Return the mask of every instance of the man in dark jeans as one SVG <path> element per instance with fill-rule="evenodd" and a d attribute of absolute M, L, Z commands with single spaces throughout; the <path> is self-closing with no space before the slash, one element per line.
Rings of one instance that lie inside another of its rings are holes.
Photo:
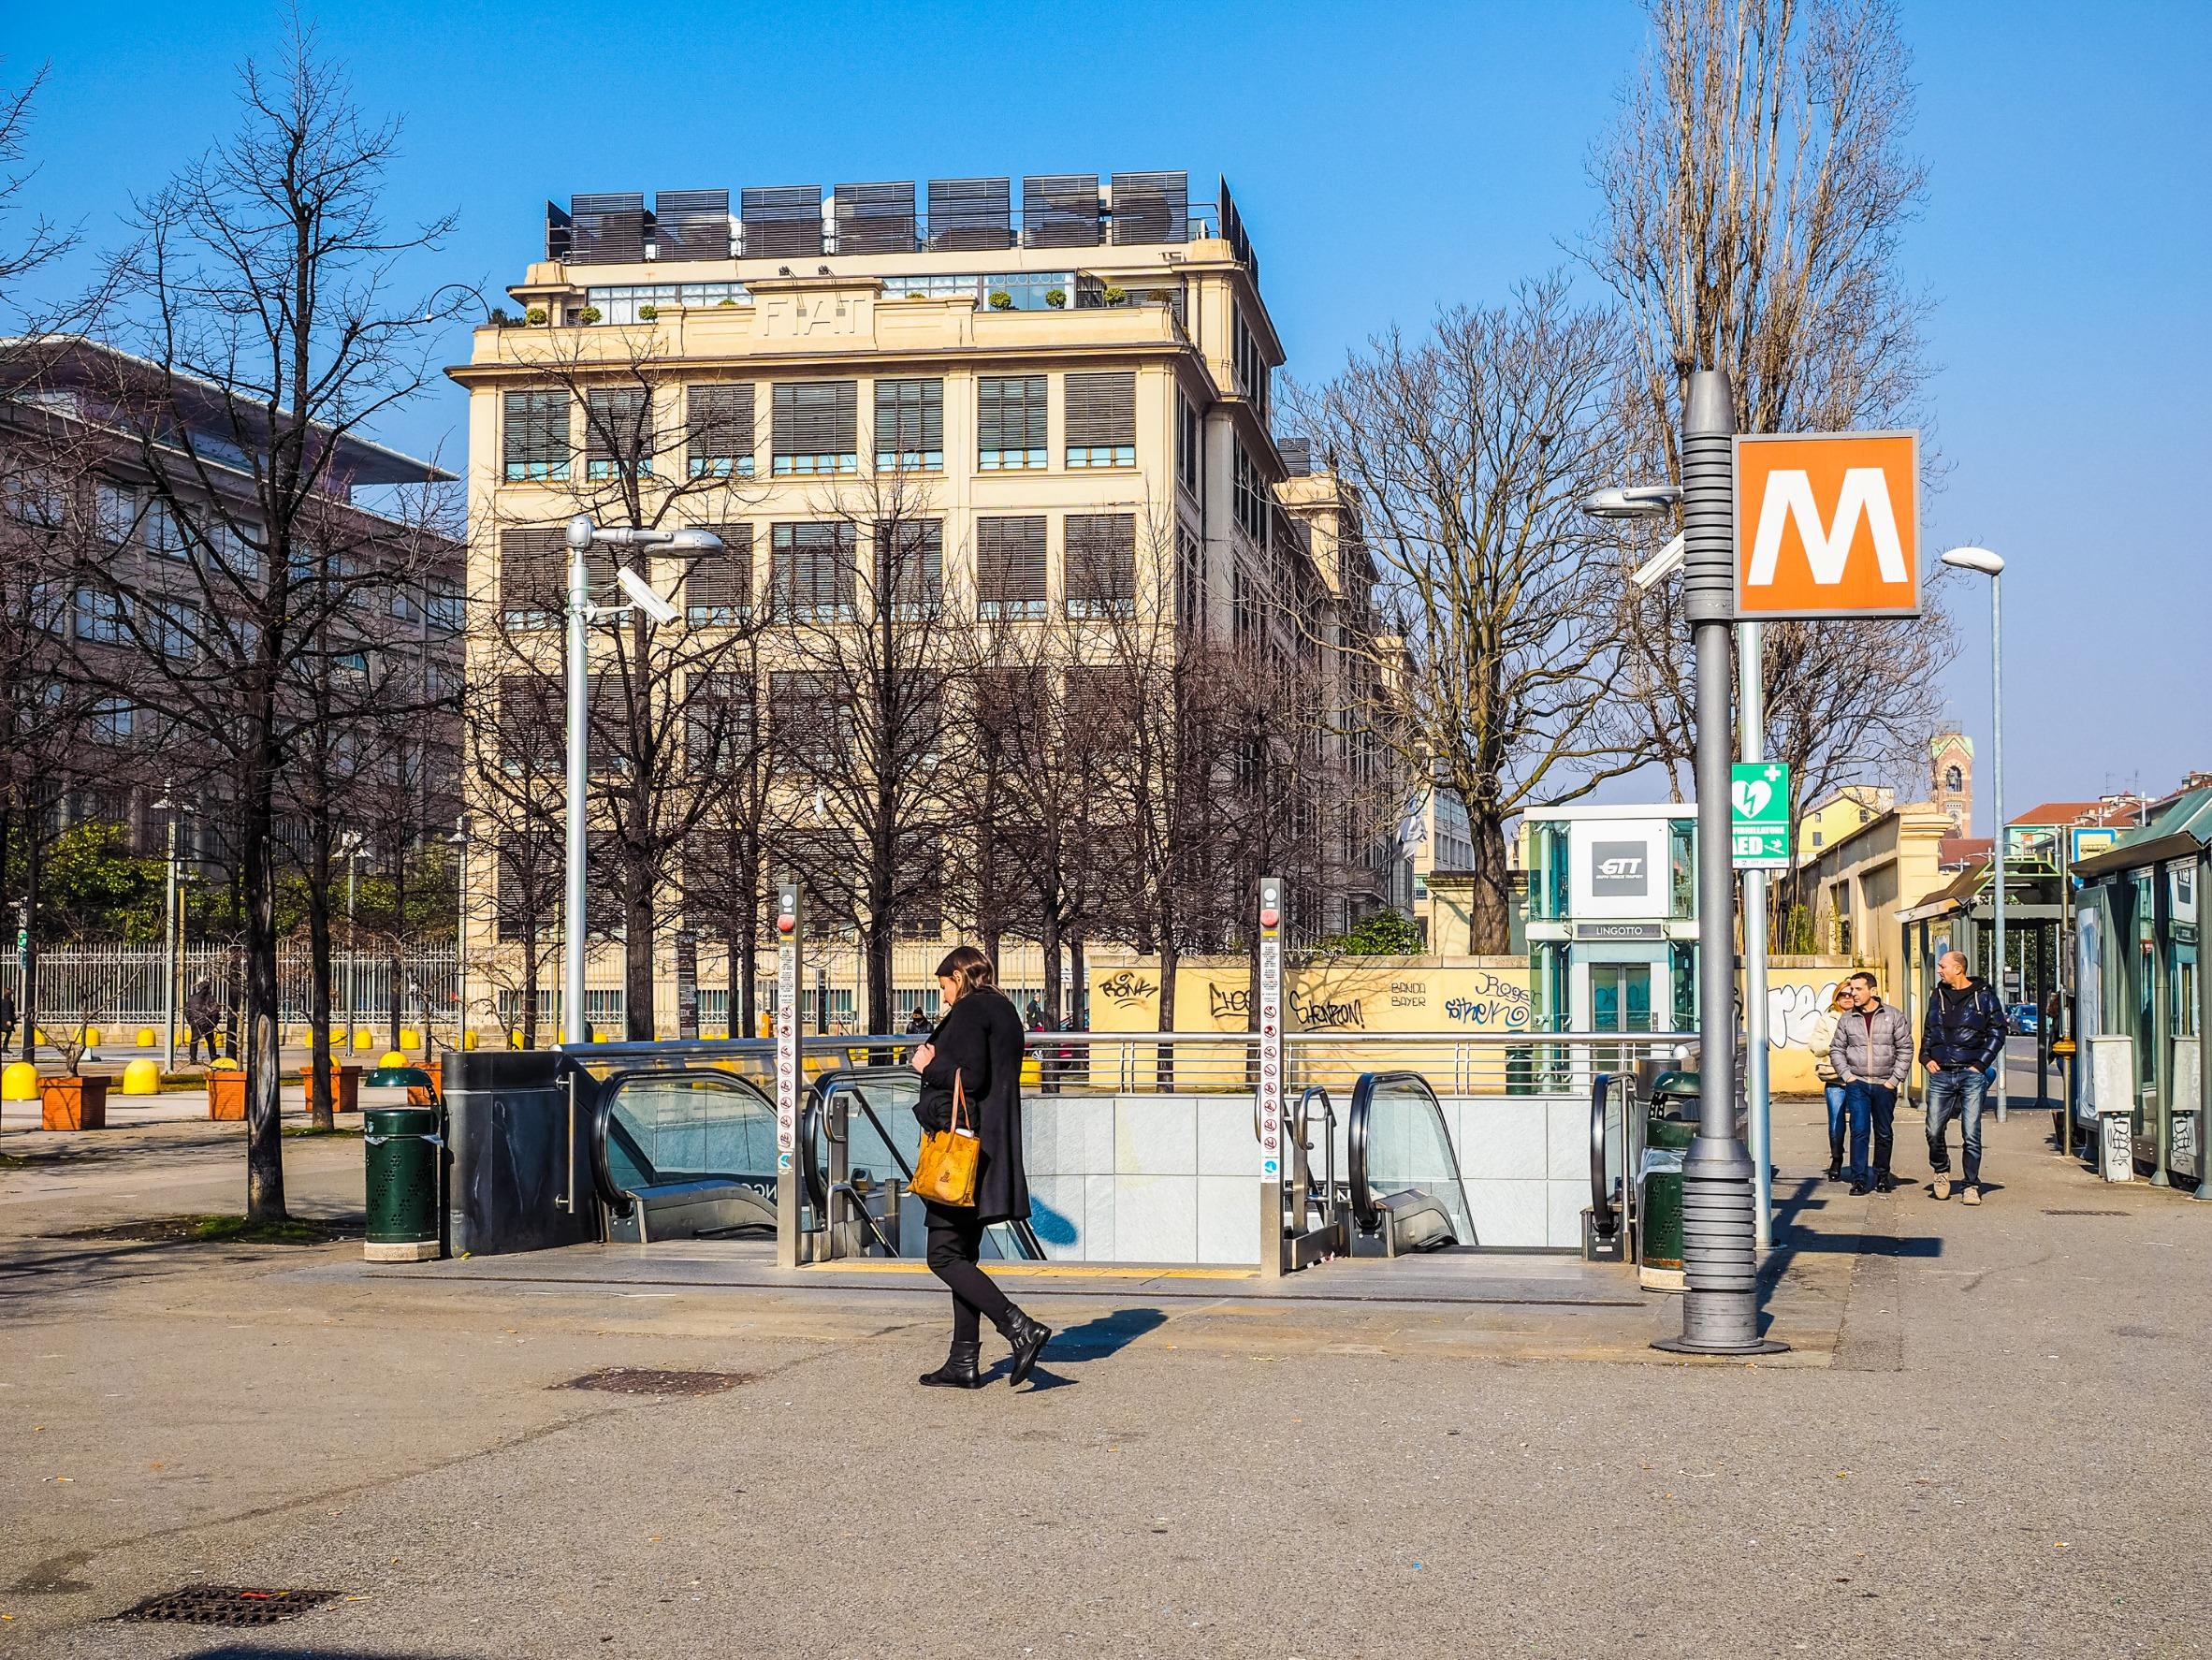
<path fill-rule="evenodd" d="M 1945 1131 L 1953 1115 L 1961 1120 L 1963 1179 L 1960 1195 L 1967 1205 L 1980 1203 L 1981 1122 L 1987 1071 L 2001 1054 L 2007 1036 L 2008 1017 L 1990 985 L 1968 974 L 1964 954 L 1950 950 L 1938 960 L 1939 983 L 1930 993 L 1921 1033 L 1921 1059 L 1927 1073 L 1926 1124 L 1934 1199 L 1948 1200 L 1952 1187 Z"/>
<path fill-rule="evenodd" d="M 1893 1191 L 1897 1185 L 1890 1170 L 1893 1149 L 1893 1116 L 1898 1094 L 1908 1078 L 1913 1058 L 1913 1035 L 1905 1012 L 1883 1004 L 1872 974 L 1861 970 L 1845 981 L 1853 1007 L 1838 1019 L 1830 1052 L 1831 1063 L 1845 1090 L 1845 1109 L 1850 1120 L 1853 1195 Z M 1872 1138 L 1872 1164 L 1867 1163 L 1870 1130 Z"/>

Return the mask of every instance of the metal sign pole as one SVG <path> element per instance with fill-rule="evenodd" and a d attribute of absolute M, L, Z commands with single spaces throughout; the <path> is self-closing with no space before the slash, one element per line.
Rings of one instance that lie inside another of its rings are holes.
<path fill-rule="evenodd" d="M 798 1266 L 800 1191 L 794 1163 L 799 1098 L 803 1081 L 798 1016 L 800 980 L 800 890 L 795 879 L 779 882 L 776 922 L 779 956 L 777 1006 L 775 1012 L 775 1074 L 777 1129 L 777 1258 L 779 1268 Z"/>
<path fill-rule="evenodd" d="M 1683 1326 L 1681 1335 L 1656 1346 L 1682 1352 L 1755 1354 L 1781 1348 L 1759 1338 L 1752 1163 L 1736 1131 L 1734 893 L 1731 833 L 1731 628 L 1735 616 L 1735 418 L 1731 383 L 1724 371 L 1700 371 L 1690 376 L 1685 390 L 1681 442 L 1684 537 L 1684 589 L 1695 656 L 1696 712 L 1695 769 L 1698 839 L 1700 1127 L 1683 1164 Z"/>
<path fill-rule="evenodd" d="M 1282 912 L 1280 878 L 1266 877 L 1259 882 L 1259 1074 L 1256 1085 L 1255 1124 L 1260 1149 L 1260 1269 L 1263 1277 L 1280 1277 L 1287 1270 L 1288 1245 L 1283 1220 L 1284 1143 L 1283 1132 Z"/>
<path fill-rule="evenodd" d="M 1750 1115 L 1748 1127 L 1754 1184 L 1754 1245 L 1761 1250 L 1771 1247 L 1772 1218 L 1768 1012 L 1768 873 L 1762 867 L 1744 871 L 1743 911 L 1746 1041 L 1746 1091 Z M 1754 619 L 1737 624 L 1739 687 L 1740 755 L 1745 763 L 1761 762 L 1764 756 L 1763 624 Z"/>

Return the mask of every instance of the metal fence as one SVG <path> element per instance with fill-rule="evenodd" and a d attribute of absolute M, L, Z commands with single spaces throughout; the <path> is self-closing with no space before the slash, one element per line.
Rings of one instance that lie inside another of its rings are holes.
<path fill-rule="evenodd" d="M 41 1026 L 51 1028 L 80 1021 L 103 1027 L 159 1025 L 163 1017 L 165 954 L 159 947 L 99 947 L 42 953 L 36 961 L 36 1012 Z M 453 945 L 406 948 L 400 953 L 334 952 L 331 1008 L 334 1022 L 380 1027 L 389 1021 L 396 971 L 401 1026 L 451 1025 L 458 988 L 458 956 Z M 177 995 L 180 1016 L 184 997 L 202 980 L 208 983 L 218 1004 L 229 1011 L 242 1004 L 242 955 L 228 946 L 193 946 L 182 953 Z M 279 952 L 280 1025 L 305 1026 L 312 1017 L 313 968 L 307 948 L 285 945 Z M 12 960 L 0 972 L 0 982 L 23 1003 Z"/>

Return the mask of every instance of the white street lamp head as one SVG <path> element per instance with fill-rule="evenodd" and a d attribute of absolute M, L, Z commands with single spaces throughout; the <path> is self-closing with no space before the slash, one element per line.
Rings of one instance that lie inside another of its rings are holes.
<path fill-rule="evenodd" d="M 715 554 L 723 551 L 723 544 L 718 535 L 706 529 L 682 529 L 674 533 L 670 546 L 677 551 L 688 553 Z"/>
<path fill-rule="evenodd" d="M 588 515 L 576 515 L 567 522 L 564 538 L 567 547 L 576 550 L 587 549 L 591 546 L 595 536 L 595 528 Z"/>
<path fill-rule="evenodd" d="M 1941 555 L 1941 562 L 1945 565 L 1975 572 L 1994 577 L 2000 575 L 2004 567 L 2004 560 L 1993 551 L 1980 546 L 1965 546 L 1951 549 Z"/>
<path fill-rule="evenodd" d="M 1582 504 L 1584 511 L 1599 517 L 1614 519 L 1632 519 L 1660 517 L 1670 512 L 1682 497 L 1681 488 L 1670 483 L 1613 488 L 1600 490 L 1586 498 Z"/>

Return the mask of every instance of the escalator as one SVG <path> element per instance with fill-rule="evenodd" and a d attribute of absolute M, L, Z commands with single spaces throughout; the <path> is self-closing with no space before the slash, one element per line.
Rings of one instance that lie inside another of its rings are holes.
<path fill-rule="evenodd" d="M 920 1086 L 919 1075 L 907 1066 L 843 1068 L 822 1074 L 811 1086 L 800 1126 L 806 1230 L 830 1230 L 838 1240 L 833 1254 L 922 1259 L 927 1247 L 924 1205 L 904 1190 L 911 1180 L 922 1132 L 913 1112 Z M 1028 1221 L 1023 1220 L 990 1225 L 982 1243 L 985 1258 L 1041 1261 L 1045 1254 Z"/>
<path fill-rule="evenodd" d="M 606 1215 L 609 1240 L 634 1243 L 728 1235 L 760 1229 L 772 1237 L 777 1222 L 776 1118 L 773 1101 L 755 1084 L 725 1070 L 704 1069 L 619 1072 L 595 1085 L 579 1071 L 575 1083 L 592 1092 L 589 1143 L 594 1184 Z"/>
<path fill-rule="evenodd" d="M 1426 1079 L 1417 1072 L 1362 1073 L 1354 1089 L 1347 1124 L 1347 1205 L 1352 1256 L 1390 1257 L 1479 1245 L 1443 1109 Z"/>

